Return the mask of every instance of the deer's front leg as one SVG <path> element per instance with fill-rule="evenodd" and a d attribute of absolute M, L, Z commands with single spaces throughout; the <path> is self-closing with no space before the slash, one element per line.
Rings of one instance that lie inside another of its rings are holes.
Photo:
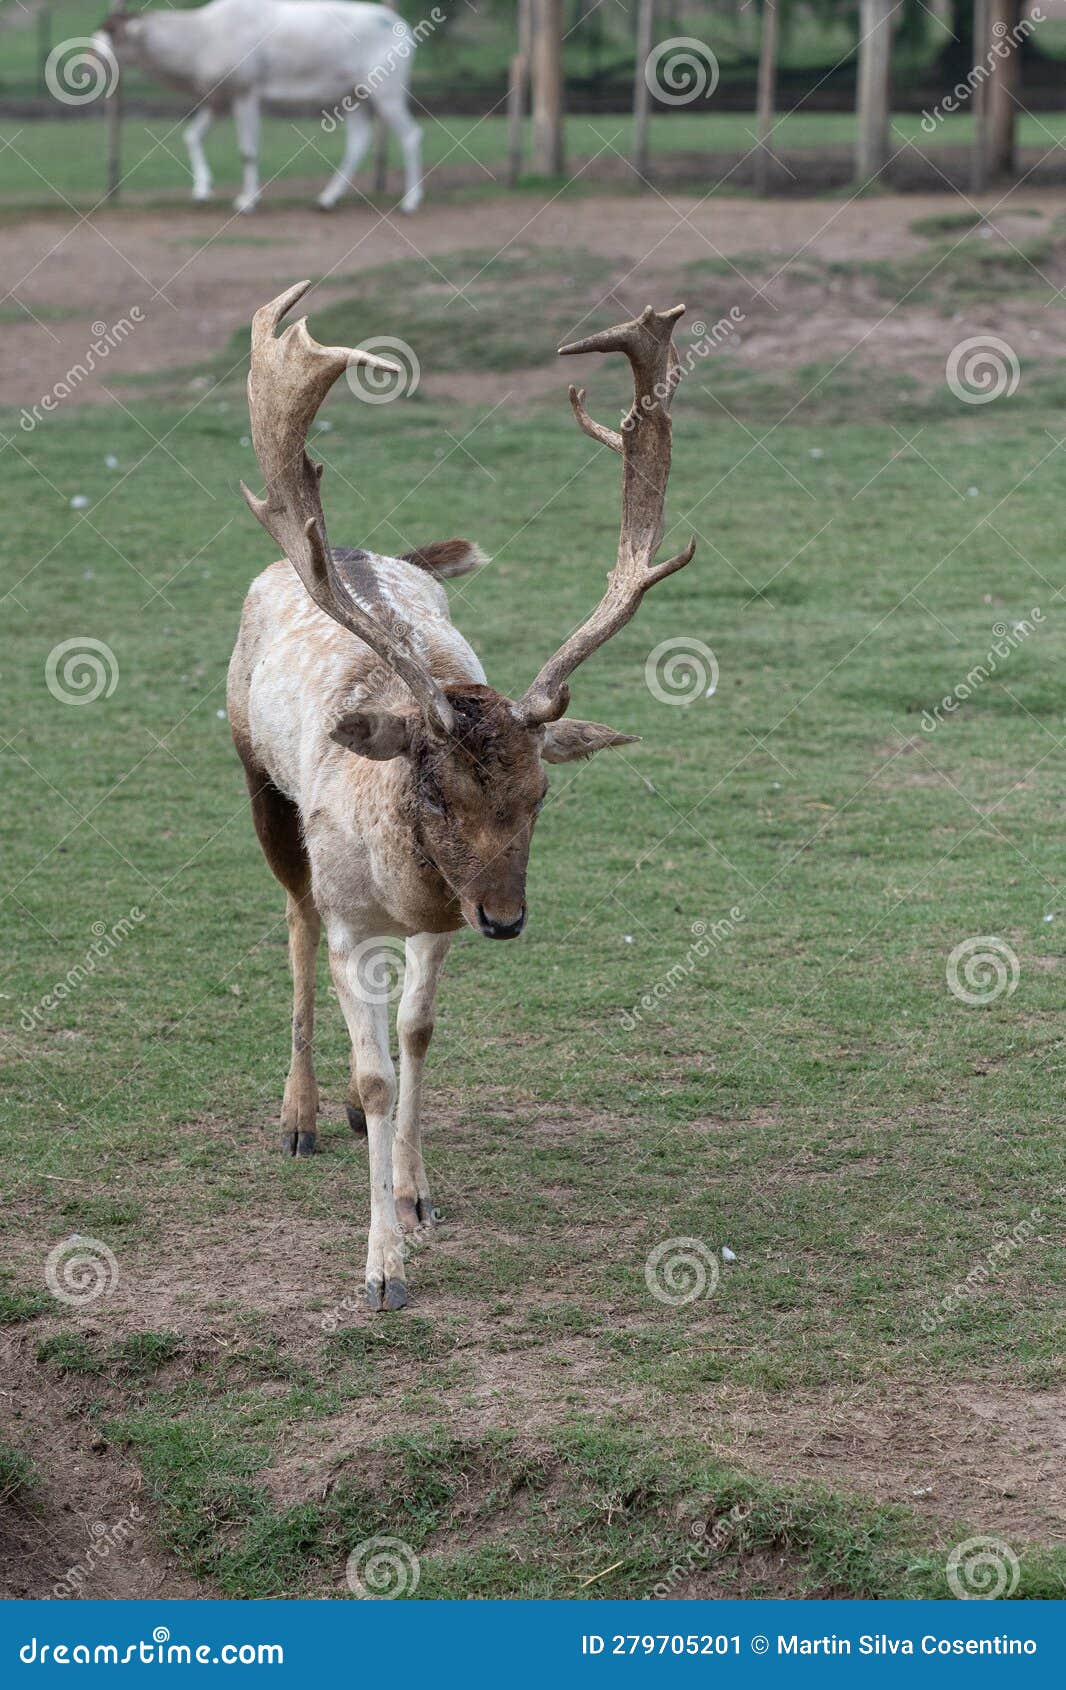
<path fill-rule="evenodd" d="M 213 113 L 210 107 L 204 105 L 194 115 L 186 127 L 184 135 L 193 174 L 193 199 L 199 203 L 211 199 L 212 179 L 202 142 L 213 120 Z"/>
<path fill-rule="evenodd" d="M 423 933 L 406 940 L 404 986 L 396 1021 L 400 1054 L 400 1082 L 396 1132 L 393 1153 L 394 1187 L 398 1218 L 405 1231 L 414 1233 L 433 1224 L 434 1212 L 422 1153 L 421 1132 L 421 1095 L 425 1061 L 434 1026 L 434 1007 L 436 992 L 452 935 Z"/>
<path fill-rule="evenodd" d="M 367 1303 L 372 1310 L 400 1309 L 408 1302 L 401 1230 L 397 1219 L 393 1187 L 393 1108 L 396 1092 L 395 1075 L 389 1049 L 388 1003 L 371 998 L 363 981 L 384 977 L 388 970 L 386 945 L 379 965 L 364 941 L 360 948 L 358 969 L 346 938 L 330 932 L 329 949 L 331 972 L 349 1031 L 367 1125 L 370 1183 L 370 1220 L 366 1274 Z"/>
<path fill-rule="evenodd" d="M 259 197 L 258 158 L 259 144 L 259 100 L 255 93 L 235 97 L 233 104 L 233 111 L 240 155 L 242 162 L 242 190 L 233 203 L 238 212 L 250 212 L 255 208 Z"/>

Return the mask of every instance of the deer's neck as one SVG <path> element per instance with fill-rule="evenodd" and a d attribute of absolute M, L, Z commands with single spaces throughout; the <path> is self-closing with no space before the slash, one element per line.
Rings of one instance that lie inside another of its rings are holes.
<path fill-rule="evenodd" d="M 380 764 L 344 755 L 343 780 L 331 796 L 330 807 L 334 817 L 343 816 L 344 848 L 340 867 L 336 850 L 321 854 L 322 876 L 332 884 L 325 901 L 335 904 L 337 891 L 343 901 L 370 905 L 410 931 L 448 932 L 463 925 L 458 900 L 443 878 L 420 834 L 414 768 L 403 758 Z M 336 884 L 349 878 L 349 887 Z"/>

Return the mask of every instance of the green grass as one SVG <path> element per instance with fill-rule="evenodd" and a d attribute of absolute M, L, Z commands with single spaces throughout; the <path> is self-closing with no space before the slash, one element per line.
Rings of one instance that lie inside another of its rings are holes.
<path fill-rule="evenodd" d="M 65 210 L 70 204 L 85 210 L 99 202 L 106 182 L 103 121 L 90 118 L 0 120 L 0 209 Z M 507 153 L 506 119 L 501 115 L 437 118 L 421 112 L 428 197 L 494 191 L 492 181 L 479 166 L 501 172 Z M 308 186 L 323 182 L 335 170 L 340 154 L 338 137 L 324 134 L 316 120 L 269 117 L 263 122 L 261 160 L 265 210 L 274 205 L 306 200 Z M 714 154 L 748 154 L 755 145 L 754 118 L 744 113 L 682 111 L 650 118 L 652 164 L 668 179 L 671 154 L 707 152 L 708 164 L 702 191 L 736 192 L 727 170 L 716 165 Z M 191 182 L 180 118 L 140 119 L 130 116 L 123 125 L 123 195 L 129 203 L 189 192 Z M 622 112 L 573 116 L 567 119 L 568 173 L 577 192 L 596 182 L 598 160 L 608 163 L 631 156 L 631 118 Z M 799 112 L 783 116 L 775 130 L 775 145 L 782 154 L 852 148 L 856 133 L 851 113 Z M 206 224 L 219 216 L 238 189 L 239 165 L 229 119 L 216 123 L 204 145 L 216 179 L 216 203 L 200 208 Z M 912 144 L 922 152 L 969 146 L 972 120 L 961 114 L 940 125 L 932 137 L 922 130 L 920 114 L 897 114 L 892 122 L 896 146 Z M 1046 153 L 1066 139 L 1066 112 L 1019 116 L 1018 145 Z M 399 181 L 396 148 L 391 153 L 393 198 Z M 637 179 L 623 172 L 617 177 L 622 187 L 640 188 Z M 542 189 L 543 179 L 528 177 L 526 186 Z M 360 187 L 369 194 L 370 175 L 364 171 Z M 448 186 L 461 172 L 465 186 Z"/>
<path fill-rule="evenodd" d="M 918 1386 L 934 1401 L 961 1380 L 1035 1392 L 1054 1382 L 1060 1176 L 1051 1128 L 1061 1064 L 1061 476 L 1053 445 L 1064 395 L 1061 366 L 1024 356 L 1018 394 L 985 407 L 964 407 L 943 390 L 829 366 L 756 377 L 720 351 L 678 395 L 668 546 L 698 530 L 699 554 L 575 680 L 574 710 L 644 736 L 641 745 L 553 775 L 532 858 L 528 935 L 507 948 L 461 937 L 450 961 L 429 1069 L 429 1157 L 446 1231 L 411 1261 L 414 1309 L 391 1322 L 352 1315 L 365 1219 L 365 1152 L 329 1118 L 322 1158 L 290 1165 L 270 1153 L 289 1033 L 282 898 L 259 858 L 223 711 L 223 675 L 245 584 L 272 554 L 235 489 L 252 471 L 238 373 L 181 406 L 144 391 L 126 413 L 64 409 L 29 434 L 9 418 L 0 463 L 12 645 L 0 679 L 10 830 L 4 999 L 10 1197 L 0 1217 L 15 1321 L 40 1316 L 41 1376 L 140 1462 L 158 1527 L 185 1565 L 228 1595 L 341 1594 L 347 1550 L 378 1531 L 402 1536 L 422 1558 L 421 1595 L 565 1595 L 620 1559 L 591 1595 L 643 1595 L 680 1562 L 693 1523 L 751 1503 L 720 1576 L 741 1593 L 788 1592 L 944 1596 L 943 1547 L 983 1520 L 921 1522 L 903 1509 L 754 1477 L 702 1441 L 728 1394 L 777 1407 L 846 1389 L 877 1405 Z M 564 398 L 496 408 L 515 309 L 538 323 L 545 353 L 570 324 L 557 260 L 540 288 L 521 249 L 468 307 L 412 274 L 400 322 L 425 364 L 486 370 L 486 399 L 468 407 L 415 398 L 368 412 L 341 385 L 319 436 L 332 538 L 392 550 L 469 531 L 495 560 L 451 599 L 497 686 L 515 694 L 597 596 L 616 540 L 618 466 L 573 429 Z M 91 1324 L 42 1296 L 42 1260 L 74 1227 L 111 1245 L 133 1300 L 99 1299 Z M 713 1296 L 674 1308 L 648 1295 L 644 1262 L 661 1240 L 690 1237 L 737 1251 Z M 680 635 L 714 647 L 720 684 L 685 708 L 655 701 L 644 681 L 649 652 Z M 1018 956 L 1018 989 L 981 1009 L 954 998 L 944 975 L 953 948 L 995 934 Z M 112 694 L 77 708 L 48 693 L 45 662 L 60 640 L 103 640 L 119 668 Z M 1044 622 L 932 735 L 922 717 L 987 655 L 995 628 L 1036 608 Z M 299 1319 L 270 1301 L 269 1258 L 293 1229 L 316 1244 Z M 348 1052 L 334 1002 L 323 992 L 317 1062 L 326 1097 L 341 1097 Z M 930 1326 L 925 1316 L 1037 1210 L 1040 1218 L 983 1287 Z M 313 323 L 344 338 L 397 288 L 385 270 Z M 1040 1544 L 1017 1543 L 1027 1597 L 1062 1594 L 1062 1564 Z M 53 989 L 132 910 L 143 913 L 76 991 Z M 623 380 L 608 364 L 588 373 L 595 413 L 617 415 Z M 741 912 L 704 956 L 693 935 Z M 479 253 L 445 260 L 452 281 L 470 279 Z M 991 299 L 1004 274 L 978 269 Z"/>
<path fill-rule="evenodd" d="M 38 1470 L 35 1463 L 22 1452 L 5 1444 L 0 1444 L 0 1509 L 8 1509 L 12 1507 L 31 1508 L 35 1505 L 39 1479 Z"/>

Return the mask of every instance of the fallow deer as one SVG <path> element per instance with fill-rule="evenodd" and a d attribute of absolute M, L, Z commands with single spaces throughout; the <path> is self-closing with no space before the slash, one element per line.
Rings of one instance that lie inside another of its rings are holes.
<path fill-rule="evenodd" d="M 255 313 L 248 389 L 253 445 L 267 489 L 261 500 L 241 484 L 248 505 L 285 554 L 252 582 L 229 671 L 228 715 L 248 782 L 255 828 L 268 863 L 286 890 L 294 996 L 291 1061 L 281 1112 L 281 1147 L 298 1157 L 314 1151 L 318 1094 L 312 1059 L 316 951 L 324 922 L 332 975 L 351 1038 L 350 1123 L 367 1133 L 371 1190 L 366 1292 L 370 1309 L 397 1309 L 407 1302 L 402 1231 L 425 1234 L 435 1219 L 421 1144 L 421 1090 L 438 982 L 453 933 L 465 924 L 491 939 L 515 939 L 526 922 L 525 882 L 531 835 L 548 786 L 543 765 L 578 760 L 637 737 L 566 716 L 571 673 L 633 616 L 646 590 L 690 562 L 696 544 L 657 564 L 671 456 L 670 404 L 678 373 L 671 332 L 684 307 L 660 314 L 648 307 L 639 318 L 561 348 L 561 354 L 623 351 L 632 366 L 635 399 L 618 432 L 600 425 L 585 410 L 583 390 L 570 387 L 571 406 L 583 432 L 622 455 L 622 516 L 617 555 L 601 603 L 546 662 L 522 698 L 513 701 L 488 686 L 480 660 L 451 622 L 441 581 L 486 561 L 474 544 L 454 539 L 399 557 L 330 549 L 320 497 L 321 466 L 306 455 L 307 430 L 334 381 L 352 365 L 390 366 L 362 351 L 316 344 L 302 318 L 279 335 L 276 329 L 310 284 L 304 281 Z M 400 1063 L 398 1098 L 389 1048 L 388 1004 L 375 978 L 399 938 L 405 941 L 405 973 L 397 1020 Z"/>
<path fill-rule="evenodd" d="M 331 211 L 351 184 L 373 134 L 367 106 L 378 113 L 399 140 L 406 175 L 400 210 L 413 213 L 422 200 L 421 129 L 409 110 L 408 92 L 414 48 L 442 19 L 438 9 L 412 29 L 390 8 L 363 0 L 215 0 L 191 10 L 169 6 L 130 17 L 127 0 L 119 0 L 93 37 L 98 51 L 117 67 L 134 64 L 161 81 L 194 97 L 197 107 L 184 132 L 193 178 L 193 200 L 200 202 L 212 197 L 212 177 L 202 143 L 215 117 L 231 109 L 243 168 L 242 187 L 234 206 L 239 213 L 254 211 L 259 199 L 259 143 L 261 108 L 293 112 L 320 111 L 326 130 L 344 129 L 344 152 L 340 166 L 317 200 L 320 210 Z"/>

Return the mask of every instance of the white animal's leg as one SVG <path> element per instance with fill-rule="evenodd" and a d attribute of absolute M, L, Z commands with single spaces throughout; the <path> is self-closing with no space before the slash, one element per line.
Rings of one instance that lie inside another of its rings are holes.
<path fill-rule="evenodd" d="M 420 204 L 423 196 L 421 166 L 421 128 L 411 115 L 407 103 L 406 91 L 397 83 L 383 85 L 373 96 L 376 108 L 397 137 L 402 151 L 405 174 L 405 191 L 399 208 L 406 213 L 413 213 Z"/>
<path fill-rule="evenodd" d="M 203 147 L 203 139 L 211 125 L 214 114 L 208 106 L 203 106 L 194 115 L 184 130 L 184 136 L 193 175 L 193 200 L 199 202 L 210 200 L 212 192 L 212 177 Z"/>
<path fill-rule="evenodd" d="M 371 136 L 371 123 L 366 111 L 361 103 L 345 113 L 344 124 L 344 152 L 340 166 L 316 202 L 321 210 L 329 210 L 338 202 L 348 186 L 353 184 L 356 172 L 369 144 Z"/>
<path fill-rule="evenodd" d="M 259 143 L 259 100 L 255 93 L 238 96 L 233 103 L 233 112 L 237 133 L 238 145 L 243 167 L 242 189 L 234 203 L 236 211 L 247 212 L 254 209 L 259 197 L 258 157 Z"/>
<path fill-rule="evenodd" d="M 396 1020 L 400 1053 L 400 1083 L 393 1157 L 394 1187 L 398 1218 L 405 1231 L 414 1232 L 433 1223 L 433 1209 L 421 1145 L 421 1097 L 424 1066 L 434 1024 L 434 1000 L 452 935 L 424 933 L 407 939 L 404 987 Z"/>
<path fill-rule="evenodd" d="M 359 950 L 358 969 L 350 946 L 330 934 L 330 967 L 352 1042 L 354 1066 L 358 1069 L 360 1097 L 366 1114 L 370 1180 L 370 1220 L 366 1274 L 367 1305 L 374 1310 L 403 1308 L 407 1300 L 402 1235 L 397 1219 L 393 1188 L 393 1108 L 396 1092 L 395 1075 L 389 1049 L 388 1003 L 369 992 L 363 982 L 387 976 L 391 950 L 383 941 L 379 958 L 365 942 Z"/>
<path fill-rule="evenodd" d="M 313 1042 L 316 961 L 321 928 L 320 918 L 309 896 L 298 898 L 289 893 L 287 907 L 290 958 L 293 981 L 293 1002 L 291 1064 L 285 1087 L 281 1116 L 281 1148 L 288 1153 L 307 1157 L 314 1152 L 317 1126 L 318 1090 L 313 1065 L 312 1047 Z"/>

